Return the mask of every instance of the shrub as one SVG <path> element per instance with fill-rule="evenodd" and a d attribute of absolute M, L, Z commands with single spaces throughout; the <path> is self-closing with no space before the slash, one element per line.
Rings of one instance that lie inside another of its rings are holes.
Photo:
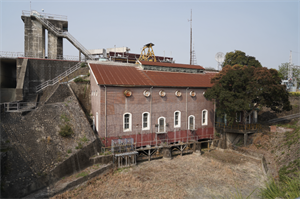
<path fill-rule="evenodd" d="M 62 127 L 61 128 L 59 132 L 59 136 L 60 135 L 63 137 L 68 137 L 72 135 L 73 134 L 75 133 L 73 131 L 69 124 L 66 124 Z"/>
<path fill-rule="evenodd" d="M 85 135 L 82 139 L 81 137 L 81 141 L 85 142 L 89 141 L 86 137 Z"/>
<path fill-rule="evenodd" d="M 80 66 L 82 67 L 82 68 L 87 66 L 88 65 L 84 62 L 82 62 Z"/>
<path fill-rule="evenodd" d="M 290 96 L 300 96 L 300 92 L 299 91 L 297 92 L 289 92 Z"/>
<path fill-rule="evenodd" d="M 81 82 L 89 82 L 89 80 L 86 80 L 81 77 L 78 77 L 74 79 L 75 84 L 76 83 Z"/>
<path fill-rule="evenodd" d="M 60 120 L 63 120 L 65 122 L 69 122 L 71 120 L 65 115 L 67 114 L 62 114 L 60 118 L 62 119 Z M 66 104 L 66 106 L 67 106 L 67 105 Z"/>
<path fill-rule="evenodd" d="M 72 153 L 72 151 L 73 150 L 69 149 L 68 148 L 67 153 Z"/>
<path fill-rule="evenodd" d="M 82 149 L 83 147 L 82 143 L 80 142 L 78 142 L 78 146 L 75 147 L 75 149 Z"/>

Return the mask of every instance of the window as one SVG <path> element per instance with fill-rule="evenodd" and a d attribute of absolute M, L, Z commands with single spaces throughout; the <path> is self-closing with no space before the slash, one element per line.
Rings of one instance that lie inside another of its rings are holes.
<path fill-rule="evenodd" d="M 195 116 L 192 115 L 188 117 L 188 129 L 191 130 L 195 130 Z"/>
<path fill-rule="evenodd" d="M 132 120 L 131 113 L 125 113 L 123 116 L 123 131 L 131 131 L 132 127 L 131 129 L 132 124 Z"/>
<path fill-rule="evenodd" d="M 174 114 L 174 128 L 180 128 L 181 124 L 181 112 L 179 111 L 175 111 Z"/>
<path fill-rule="evenodd" d="M 150 128 L 150 119 L 149 115 L 151 115 L 147 112 L 144 112 L 142 115 L 142 130 L 149 130 Z"/>
<path fill-rule="evenodd" d="M 165 125 L 166 127 L 165 118 L 164 117 L 160 117 L 159 119 L 158 117 L 158 131 L 159 133 L 163 133 L 166 132 Z"/>
<path fill-rule="evenodd" d="M 208 123 L 208 114 L 207 110 L 203 110 L 202 113 L 202 125 L 207 125 Z"/>
<path fill-rule="evenodd" d="M 251 122 L 251 114 L 249 114 L 246 119 L 246 123 L 250 124 Z"/>
<path fill-rule="evenodd" d="M 236 115 L 236 122 L 241 122 L 241 112 L 237 112 Z"/>

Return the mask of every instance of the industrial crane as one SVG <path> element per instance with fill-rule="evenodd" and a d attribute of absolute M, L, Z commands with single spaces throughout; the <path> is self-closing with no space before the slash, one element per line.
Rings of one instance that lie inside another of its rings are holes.
<path fill-rule="evenodd" d="M 156 58 L 152 47 L 153 46 L 155 45 L 153 43 L 149 43 L 145 45 L 144 46 L 141 52 L 139 59 L 139 61 L 149 61 L 156 62 Z M 147 48 L 148 50 L 146 53 Z"/>

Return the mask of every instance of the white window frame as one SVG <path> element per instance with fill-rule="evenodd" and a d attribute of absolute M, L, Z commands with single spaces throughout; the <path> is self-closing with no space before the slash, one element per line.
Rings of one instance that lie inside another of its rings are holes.
<path fill-rule="evenodd" d="M 132 114 L 128 112 L 127 112 L 123 114 L 123 119 L 122 117 L 123 121 L 123 132 L 133 131 L 132 130 Z M 129 128 L 128 129 L 126 128 L 125 130 L 125 115 L 128 114 L 129 114 Z"/>
<path fill-rule="evenodd" d="M 99 119 L 98 112 L 96 112 L 96 130 L 98 133 L 99 125 Z"/>
<path fill-rule="evenodd" d="M 158 119 L 158 133 L 165 133 L 166 131 L 166 118 L 164 117 L 159 117 Z M 162 132 L 159 131 L 160 129 L 160 119 L 163 118 L 164 120 L 164 131 Z"/>
<path fill-rule="evenodd" d="M 188 118 L 188 130 L 195 130 L 196 129 L 195 122 L 195 116 L 194 115 L 190 115 Z M 190 123 L 190 118 L 193 118 L 193 122 L 194 128 L 191 128 Z"/>
<path fill-rule="evenodd" d="M 176 112 L 175 110 L 174 115 L 174 128 L 180 128 L 181 126 L 181 112 L 177 110 Z M 178 115 L 178 123 L 176 126 L 176 115 L 177 111 L 179 114 Z"/>
<path fill-rule="evenodd" d="M 203 126 L 206 125 L 208 125 L 208 112 L 205 108 L 203 111 L 202 109 L 201 119 L 202 117 L 202 122 L 201 122 Z M 203 116 L 203 114 L 204 110 L 206 114 L 205 113 L 205 118 Z M 205 122 L 203 122 L 203 118 L 204 120 L 205 119 Z"/>
<path fill-rule="evenodd" d="M 150 130 L 150 113 L 148 112 L 143 112 L 142 115 L 142 130 Z M 147 121 L 147 127 L 144 127 L 144 114 L 148 114 Z"/>

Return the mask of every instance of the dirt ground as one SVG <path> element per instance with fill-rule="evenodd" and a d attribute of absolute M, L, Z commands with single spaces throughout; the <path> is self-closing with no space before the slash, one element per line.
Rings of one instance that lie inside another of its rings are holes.
<path fill-rule="evenodd" d="M 134 167 L 116 170 L 115 172 L 105 176 L 97 177 L 86 183 L 62 194 L 52 197 L 56 199 L 67 198 L 233 198 L 239 195 L 247 196 L 253 192 L 250 198 L 258 198 L 257 193 L 260 187 L 262 187 L 266 178 L 263 174 L 260 161 L 248 158 L 233 152 L 214 150 L 210 152 L 206 152 L 201 156 L 195 154 L 174 157 L 172 160 L 163 159 L 153 160 L 149 162 L 142 162 Z"/>

